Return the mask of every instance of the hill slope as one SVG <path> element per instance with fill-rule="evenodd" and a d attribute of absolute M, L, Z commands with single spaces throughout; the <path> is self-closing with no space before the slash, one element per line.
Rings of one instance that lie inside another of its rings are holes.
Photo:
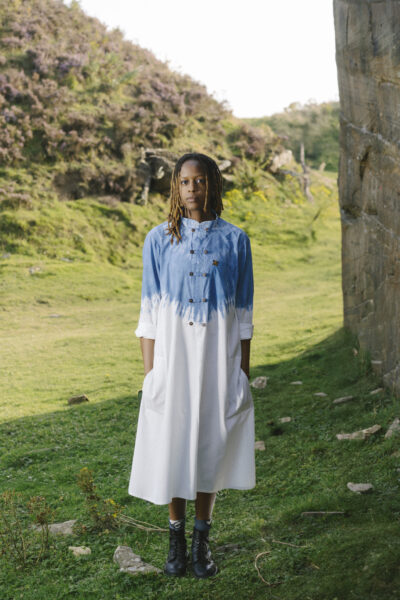
<path fill-rule="evenodd" d="M 326 170 L 338 171 L 339 151 L 339 113 L 340 107 L 338 102 L 327 102 L 319 104 L 311 102 L 307 104 L 293 103 L 282 112 L 266 117 L 245 120 L 253 126 L 262 128 L 266 127 L 268 132 L 271 128 L 278 134 L 283 136 L 285 145 L 292 150 L 296 160 L 300 160 L 300 143 L 304 143 L 306 162 L 314 168 L 318 168 L 324 162 Z"/>

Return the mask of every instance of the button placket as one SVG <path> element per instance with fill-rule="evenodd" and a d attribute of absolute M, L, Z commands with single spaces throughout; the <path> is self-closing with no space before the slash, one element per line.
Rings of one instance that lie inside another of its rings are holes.
<path fill-rule="evenodd" d="M 190 264 L 188 268 L 189 286 L 189 297 L 187 301 L 190 307 L 188 326 L 196 325 L 196 319 L 193 318 L 196 311 L 196 305 L 199 312 L 200 322 L 197 324 L 205 328 L 208 320 L 208 293 L 209 289 L 210 257 L 206 255 L 210 255 L 211 251 L 207 246 L 209 245 L 209 235 L 214 225 L 197 228 L 190 226 L 189 246 Z"/>

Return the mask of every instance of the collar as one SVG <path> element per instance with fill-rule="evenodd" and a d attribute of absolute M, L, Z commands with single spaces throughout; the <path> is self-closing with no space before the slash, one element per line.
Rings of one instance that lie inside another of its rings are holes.
<path fill-rule="evenodd" d="M 181 223 L 182 227 L 188 228 L 192 228 L 202 230 L 207 230 L 209 231 L 214 228 L 218 226 L 220 218 L 213 208 L 211 212 L 215 215 L 215 219 L 198 222 L 197 220 L 186 217 L 181 217 Z"/>

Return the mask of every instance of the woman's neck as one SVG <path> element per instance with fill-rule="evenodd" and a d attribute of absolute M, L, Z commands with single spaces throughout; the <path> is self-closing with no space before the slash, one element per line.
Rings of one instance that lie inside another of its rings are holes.
<path fill-rule="evenodd" d="M 201 222 L 211 220 L 215 220 L 215 215 L 210 212 L 205 213 L 204 211 L 195 210 L 191 211 L 186 210 L 184 216 L 190 219 L 196 220 L 197 222 Z"/>

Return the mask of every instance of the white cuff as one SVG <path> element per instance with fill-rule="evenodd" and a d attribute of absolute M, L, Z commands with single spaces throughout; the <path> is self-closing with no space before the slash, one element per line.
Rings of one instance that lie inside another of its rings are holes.
<path fill-rule="evenodd" d="M 253 336 L 254 325 L 253 324 L 245 323 L 241 323 L 239 324 L 240 332 L 240 339 L 251 339 Z"/>
<path fill-rule="evenodd" d="M 154 325 L 150 323 L 143 322 L 138 324 L 138 326 L 135 332 L 136 337 L 143 337 L 149 339 L 154 339 L 155 341 L 156 333 L 156 329 Z"/>

